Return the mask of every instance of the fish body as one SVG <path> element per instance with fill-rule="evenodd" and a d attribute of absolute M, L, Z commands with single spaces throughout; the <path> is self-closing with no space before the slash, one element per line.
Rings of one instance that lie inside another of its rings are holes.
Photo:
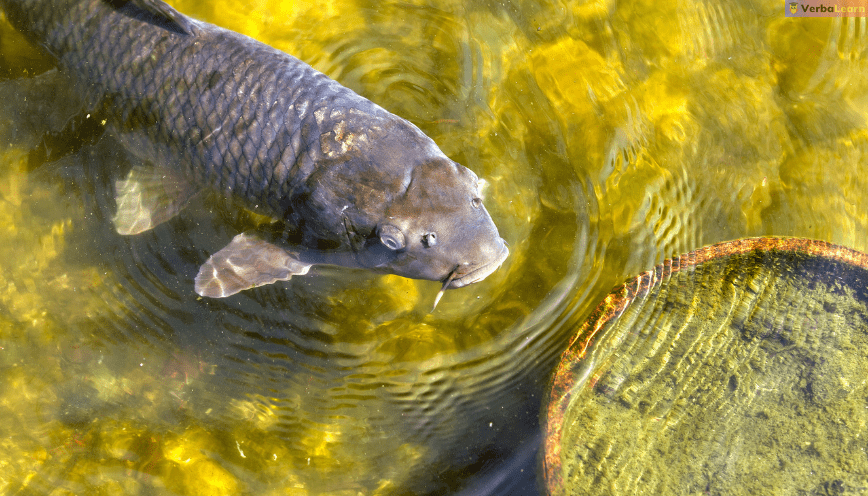
<path fill-rule="evenodd" d="M 290 55 L 238 33 L 186 17 L 159 0 L 0 0 L 9 22 L 56 58 L 60 71 L 73 81 L 87 107 L 107 117 L 107 129 L 139 163 L 117 186 L 117 213 L 113 220 L 119 233 L 133 235 L 147 230 L 175 216 L 200 190 L 210 190 L 242 202 L 245 207 L 284 221 L 294 229 L 300 242 L 290 245 L 255 233 L 242 233 L 203 264 L 196 278 L 196 291 L 203 296 L 219 297 L 305 273 L 316 264 L 340 265 L 444 282 L 444 289 L 464 286 L 485 278 L 505 261 L 509 251 L 481 200 L 476 174 L 446 157 L 434 142 L 413 124 L 381 108 Z"/>

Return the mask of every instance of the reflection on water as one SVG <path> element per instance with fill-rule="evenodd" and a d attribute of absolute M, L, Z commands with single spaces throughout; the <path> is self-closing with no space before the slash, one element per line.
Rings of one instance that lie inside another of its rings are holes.
<path fill-rule="evenodd" d="M 0 489 L 5 492 L 139 494 L 442 494 L 470 486 L 501 495 L 533 441 L 544 383 L 577 322 L 612 286 L 670 256 L 714 242 L 752 235 L 799 235 L 866 250 L 865 180 L 858 169 L 865 146 L 864 25 L 856 19 L 785 19 L 777 6 L 691 2 L 554 3 L 550 2 L 334 2 L 314 7 L 278 0 L 250 3 L 173 1 L 178 10 L 256 37 L 302 58 L 363 95 L 419 125 L 450 156 L 487 180 L 486 204 L 512 252 L 505 265 L 482 283 L 446 294 L 435 313 L 426 315 L 438 284 L 333 268 L 221 300 L 198 299 L 191 286 L 199 264 L 257 218 L 213 199 L 194 205 L 173 221 L 134 238 L 117 236 L 108 220 L 113 212 L 112 176 L 129 165 L 114 139 L 98 136 L 98 122 L 64 147 L 41 137 L 78 110 L 35 88 L 30 76 L 51 66 L 4 28 L 0 33 L 0 75 L 17 78 L 0 83 L 5 99 L 26 93 L 0 115 L 0 231 L 0 351 L 2 414 L 8 420 L 0 429 Z M 32 170 L 41 155 L 58 159 Z"/>

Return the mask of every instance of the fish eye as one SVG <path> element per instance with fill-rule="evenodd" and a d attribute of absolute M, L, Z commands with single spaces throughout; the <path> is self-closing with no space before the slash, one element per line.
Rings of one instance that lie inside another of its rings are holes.
<path fill-rule="evenodd" d="M 482 201 L 481 199 L 477 197 L 478 198 L 473 198 L 471 201 L 473 208 L 479 209 L 482 205 Z"/>
<path fill-rule="evenodd" d="M 404 248 L 405 242 L 404 234 L 396 226 L 389 224 L 381 226 L 378 233 L 381 243 L 391 250 L 398 250 Z"/>
<path fill-rule="evenodd" d="M 437 241 L 437 237 L 436 233 L 432 232 L 423 235 L 422 240 L 423 244 L 427 247 L 431 247 L 435 245 Z"/>

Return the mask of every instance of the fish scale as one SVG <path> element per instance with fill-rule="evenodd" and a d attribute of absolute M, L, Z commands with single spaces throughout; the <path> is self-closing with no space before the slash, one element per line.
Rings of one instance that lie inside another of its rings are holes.
<path fill-rule="evenodd" d="M 281 220 L 298 234 L 299 245 L 279 245 L 265 233 L 241 233 L 202 265 L 196 279 L 196 291 L 203 296 L 224 297 L 246 289 L 305 274 L 314 265 L 339 265 L 444 282 L 443 290 L 477 282 L 498 268 L 509 252 L 479 197 L 478 177 L 444 155 L 434 142 L 414 125 L 344 87 L 294 57 L 240 34 L 183 16 L 159 0 L 0 0 L 8 19 L 21 32 L 57 58 L 60 71 L 68 77 L 90 111 L 105 116 L 107 132 L 120 142 L 134 164 L 125 179 L 115 182 L 117 211 L 112 220 L 119 234 L 136 235 L 174 217 L 202 189 L 228 196 L 249 208 Z"/>
<path fill-rule="evenodd" d="M 102 0 L 81 1 L 3 0 L 2 4 L 13 24 L 37 43 L 59 57 L 60 66 L 80 85 L 99 89 L 86 95 L 90 103 L 104 101 L 107 95 L 119 95 L 111 99 L 120 115 L 136 115 L 136 119 L 123 124 L 142 127 L 150 139 L 167 143 L 174 156 L 182 156 L 188 173 L 204 167 L 208 172 L 205 178 L 221 190 L 228 190 L 255 204 L 268 203 L 279 209 L 275 198 L 267 198 L 283 188 L 268 189 L 262 170 L 275 167 L 268 163 L 269 154 L 259 152 L 275 146 L 278 134 L 294 132 L 294 127 L 287 125 L 283 110 L 272 104 L 277 101 L 299 102 L 303 100 L 323 106 L 336 98 L 353 101 L 355 105 L 370 108 L 371 104 L 294 58 L 236 33 L 193 21 L 193 36 L 172 33 L 122 14 Z M 217 128 L 215 139 L 203 143 L 197 136 L 213 132 Z M 197 91 L 197 100 L 190 100 L 179 88 Z M 269 88 L 269 100 L 263 100 L 262 88 Z M 214 74 L 222 74 L 217 85 L 213 84 Z M 304 81 L 304 87 L 298 89 L 291 83 Z M 299 120 L 311 119 L 308 114 L 298 116 Z M 302 182 L 305 177 L 293 177 L 294 182 Z M 292 142 L 280 140 L 284 147 Z"/>

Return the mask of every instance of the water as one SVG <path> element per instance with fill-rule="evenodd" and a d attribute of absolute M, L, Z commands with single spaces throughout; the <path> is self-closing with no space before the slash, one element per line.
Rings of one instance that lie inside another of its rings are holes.
<path fill-rule="evenodd" d="M 250 35 L 299 57 L 349 87 L 420 126 L 450 156 L 487 180 L 486 205 L 512 251 L 503 268 L 478 285 L 446 293 L 435 313 L 427 315 L 438 284 L 333 268 L 219 301 L 199 299 L 191 287 L 199 265 L 238 232 L 261 220 L 216 200 L 198 202 L 173 221 L 140 236 L 120 237 L 108 222 L 114 209 L 110 173 L 126 164 L 116 142 L 99 137 L 99 123 L 80 126 L 86 132 L 42 141 L 40 134 L 63 127 L 65 108 L 38 103 L 49 94 L 36 88 L 24 106 L 20 80 L 52 65 L 4 28 L 0 36 L 0 73 L 16 78 L 0 86 L 8 105 L 0 118 L 0 232 L 0 367 L 4 378 L 0 391 L 0 492 L 30 494 L 444 494 L 464 489 L 505 493 L 497 481 L 526 483 L 545 383 L 577 324 L 613 286 L 667 258 L 711 243 L 745 236 L 790 235 L 817 238 L 866 251 L 865 179 L 859 168 L 865 149 L 865 24 L 858 19 L 785 19 L 780 5 L 695 3 L 413 2 L 395 3 L 341 1 L 312 7 L 303 2 L 174 1 L 180 11 Z M 516 473 L 514 451 L 526 471 Z"/>
<path fill-rule="evenodd" d="M 861 441 L 868 424 L 864 352 L 868 330 L 865 284 L 868 256 L 840 246 L 797 238 L 748 238 L 714 245 L 672 259 L 614 289 L 583 326 L 562 359 L 553 378 L 545 425 L 545 479 L 550 494 L 839 494 L 864 492 L 868 464 Z"/>

